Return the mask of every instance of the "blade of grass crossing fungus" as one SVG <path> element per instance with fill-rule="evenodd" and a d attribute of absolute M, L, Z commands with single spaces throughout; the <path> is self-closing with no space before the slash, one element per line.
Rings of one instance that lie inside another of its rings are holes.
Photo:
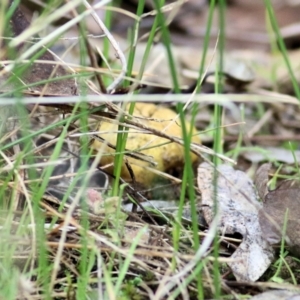
<path fill-rule="evenodd" d="M 209 47 L 210 37 L 213 19 L 213 16 L 215 8 L 215 0 L 210 1 L 208 16 L 206 24 L 206 28 L 205 33 L 202 51 L 202 55 L 201 62 L 199 68 L 199 74 L 196 85 L 195 92 L 196 93 L 200 92 L 201 88 L 201 82 L 204 75 L 206 58 Z M 191 130 L 189 134 L 190 140 L 192 136 L 192 128 L 195 123 L 195 121 L 198 111 L 199 107 L 199 103 L 193 103 L 192 109 L 191 122 Z M 197 287 L 198 299 L 204 299 L 204 293 L 202 280 L 202 276 L 197 276 Z M 174 246 L 175 250 L 178 250 L 179 241 L 180 235 L 179 236 L 180 230 L 180 224 L 175 223 L 174 236 Z M 184 202 L 184 192 L 183 190 L 180 199 L 180 203 L 177 215 L 177 220 L 181 220 L 183 210 Z M 184 173 L 182 186 L 187 186 L 187 176 L 188 169 Z M 202 267 L 199 271 L 201 275 Z M 198 274 L 197 272 L 194 274 Z"/>
<path fill-rule="evenodd" d="M 114 162 L 115 167 L 114 170 L 114 174 L 115 178 L 113 186 L 113 196 L 117 196 L 119 193 L 119 185 L 124 155 L 124 151 L 126 147 L 126 145 L 128 134 L 128 128 L 120 125 L 118 127 L 119 132 L 117 136 L 116 150 Z M 136 43 L 136 39 L 135 35 L 137 35 L 139 25 L 139 21 L 136 21 L 134 28 L 134 37 L 132 41 L 131 49 L 128 61 L 128 67 L 127 76 L 131 76 L 133 65 L 135 54 Z M 145 1 L 139 1 L 137 12 L 138 17 L 140 17 L 144 9 L 144 5 Z M 129 115 L 132 115 L 134 111 L 135 103 L 131 102 L 129 109 Z M 124 84 L 125 87 L 129 85 L 129 81 L 127 79 Z M 119 121 L 123 122 L 125 117 L 121 116 Z M 125 107 L 126 103 L 122 106 Z"/>
<path fill-rule="evenodd" d="M 198 225 L 198 219 L 196 207 L 196 196 L 195 191 L 193 186 L 193 182 L 194 176 L 190 156 L 191 132 L 187 132 L 185 124 L 184 106 L 183 103 L 177 103 L 177 111 L 179 115 L 182 127 L 182 132 L 184 143 L 184 153 L 185 163 L 182 183 L 181 190 L 180 201 L 181 211 L 183 205 L 187 188 L 188 190 L 191 209 L 192 223 L 193 236 L 194 246 L 195 251 L 199 248 Z M 174 59 L 171 48 L 171 43 L 170 34 L 167 26 L 166 25 L 164 16 L 161 10 L 162 4 L 155 0 L 155 4 L 157 11 L 157 15 L 160 26 L 161 26 L 163 41 L 166 48 L 169 64 L 173 82 L 173 88 L 176 94 L 180 93 L 180 91 Z M 178 244 L 180 233 L 180 226 L 175 226 L 173 232 L 174 239 L 175 245 L 175 250 L 178 250 Z M 200 297 L 199 299 L 203 299 L 203 287 L 202 283 L 201 276 L 199 276 L 197 281 L 198 293 Z M 176 266 L 176 260 L 173 259 L 172 263 L 174 270 Z"/>
<path fill-rule="evenodd" d="M 177 111 L 179 114 L 180 119 L 182 128 L 182 132 L 184 143 L 184 151 L 185 165 L 182 186 L 182 190 L 180 202 L 183 203 L 183 199 L 185 196 L 185 192 L 187 188 L 188 188 L 191 207 L 194 244 L 195 249 L 199 248 L 198 227 L 198 223 L 196 211 L 196 207 L 195 198 L 196 200 L 195 192 L 193 186 L 193 178 L 194 178 L 190 155 L 190 147 L 191 137 L 186 128 L 185 123 L 185 117 L 183 109 L 183 103 L 177 103 Z M 173 83 L 173 88 L 176 94 L 180 93 L 179 83 L 178 82 L 176 66 L 172 52 L 171 45 L 172 45 L 169 30 L 166 24 L 164 16 L 161 9 L 163 4 L 157 0 L 155 0 L 155 5 L 157 12 L 157 16 L 162 32 L 162 36 L 163 40 L 166 50 Z"/>

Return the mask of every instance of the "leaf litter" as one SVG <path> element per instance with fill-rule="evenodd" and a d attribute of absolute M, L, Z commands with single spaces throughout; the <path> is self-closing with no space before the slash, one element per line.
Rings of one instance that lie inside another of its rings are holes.
<path fill-rule="evenodd" d="M 222 235 L 231 235 L 239 232 L 243 238 L 240 244 L 231 256 L 231 260 L 227 263 L 238 281 L 251 282 L 255 281 L 261 277 L 275 259 L 275 250 L 274 246 L 278 245 L 283 237 L 282 230 L 286 221 L 286 237 L 288 249 L 294 256 L 299 257 L 300 241 L 299 228 L 299 198 L 300 186 L 299 182 L 288 180 L 283 182 L 274 191 L 269 191 L 267 186 L 268 180 L 268 173 L 272 164 L 264 164 L 256 171 L 254 183 L 245 172 L 233 169 L 230 165 L 221 165 L 215 168 L 210 164 L 205 162 L 198 166 L 198 186 L 201 192 L 202 200 L 197 206 L 202 208 L 198 210 L 199 222 L 202 226 L 211 225 L 217 210 L 220 214 L 219 230 Z M 176 202 L 156 201 L 151 201 L 142 206 L 155 209 L 171 216 L 175 216 L 178 211 Z M 184 217 L 185 221 L 191 221 L 190 207 L 186 206 L 184 210 Z M 286 211 L 291 211 L 291 215 L 285 215 Z M 205 220 L 205 224 L 201 219 L 202 214 Z M 128 211 L 129 207 L 125 205 L 124 209 Z"/>
<path fill-rule="evenodd" d="M 256 281 L 264 273 L 271 263 L 274 257 L 273 250 L 263 237 L 258 217 L 261 207 L 255 187 L 252 181 L 244 172 L 234 169 L 228 165 L 221 165 L 216 169 L 207 163 L 202 163 L 198 169 L 198 186 L 202 195 L 202 202 L 204 218 L 209 225 L 212 221 L 217 210 L 220 214 L 219 230 L 223 234 L 229 234 L 240 233 L 243 237 L 242 242 L 237 249 L 231 256 L 232 261 L 228 263 L 237 280 L 244 281 Z"/>
<path fill-rule="evenodd" d="M 259 220 L 262 230 L 264 236 L 270 245 L 278 245 L 282 239 L 285 239 L 288 246 L 288 250 L 295 256 L 299 258 L 300 256 L 300 222 L 299 218 L 300 210 L 300 180 L 286 180 L 280 183 L 277 188 L 269 192 L 267 188 L 268 176 L 268 172 L 271 168 L 271 164 L 263 164 L 257 171 L 257 181 L 261 182 L 258 188 L 261 198 L 263 201 L 263 210 L 260 211 Z"/>
<path fill-rule="evenodd" d="M 273 261 L 275 252 L 272 246 L 279 244 L 284 237 L 288 246 L 288 250 L 298 258 L 300 254 L 300 224 L 299 219 L 300 197 L 300 181 L 290 180 L 283 181 L 274 191 L 269 191 L 267 186 L 268 180 L 268 173 L 272 164 L 264 164 L 256 171 L 254 183 L 243 171 L 235 170 L 230 166 L 226 165 L 221 165 L 216 168 L 207 163 L 202 163 L 198 169 L 198 185 L 202 195 L 202 202 L 204 218 L 209 225 L 212 221 L 217 210 L 220 211 L 221 217 L 219 225 L 220 232 L 223 234 L 232 234 L 238 232 L 243 236 L 243 241 L 231 257 L 233 261 L 228 263 L 234 274 L 237 279 L 243 281 L 254 281 L 261 277 Z M 282 232 L 285 226 L 287 231 Z M 259 203 L 260 198 L 263 202 Z"/>
<path fill-rule="evenodd" d="M 282 238 L 282 229 L 287 214 L 288 220 L 285 238 L 291 252 L 296 256 L 299 242 L 296 229 L 298 225 L 297 214 L 297 205 L 298 183 L 283 182 L 273 192 L 267 189 L 268 171 L 266 166 L 255 175 L 255 180 L 258 192 L 254 188 L 253 183 L 244 172 L 238 171 L 226 165 L 219 166 L 217 170 L 205 163 L 200 165 L 198 169 L 199 173 L 198 183 L 202 196 L 202 203 L 198 194 L 197 210 L 199 225 L 205 226 L 210 224 L 214 216 L 216 202 L 221 214 L 221 220 L 218 226 L 222 236 L 237 233 L 243 236 L 242 241 L 227 263 L 238 281 L 246 281 L 251 282 L 259 279 L 275 257 L 275 252 L 272 246 L 280 242 Z M 143 238 L 137 252 L 137 257 L 142 259 L 135 263 L 146 272 L 151 270 L 160 280 L 165 275 L 164 271 L 168 269 L 167 258 L 171 258 L 175 255 L 171 250 L 170 236 L 171 232 L 168 228 L 149 225 L 150 229 Z M 107 220 L 104 215 L 116 210 L 119 203 L 112 198 L 108 198 L 108 208 L 103 201 L 102 194 L 97 192 L 99 188 L 107 189 L 107 175 L 97 170 L 93 179 L 87 184 L 91 186 L 87 191 L 85 200 L 90 201 L 91 210 L 90 221 L 95 228 L 104 221 L 114 228 L 114 219 Z M 195 79 L 193 71 L 198 70 L 198 62 L 201 57 L 199 47 L 191 50 L 175 46 L 176 58 L 180 75 L 180 82 L 182 86 L 193 85 Z M 144 79 L 170 89 L 171 83 L 168 67 L 161 62 L 166 60 L 165 55 L 160 55 L 162 51 L 162 46 L 159 42 L 147 66 L 151 67 L 157 55 L 161 56 L 156 63 L 157 69 L 149 69 Z M 78 93 L 75 79 L 70 81 L 56 80 L 54 84 L 38 85 L 34 88 L 26 90 L 25 94 L 41 95 L 70 96 Z M 52 64 L 37 63 L 36 67 L 32 66 L 31 72 L 19 78 L 25 82 L 24 88 L 32 84 L 38 83 L 39 79 L 64 76 L 70 74 L 62 68 L 55 73 Z M 74 170 L 68 166 L 57 166 L 53 175 L 60 175 L 60 194 L 56 194 L 56 198 L 62 199 L 73 180 L 66 175 L 78 172 L 78 165 Z M 284 118 L 274 109 L 275 105 L 269 105 L 275 112 L 269 120 L 273 124 L 278 137 L 286 126 L 293 126 L 298 122 L 297 118 L 291 122 L 290 114 Z M 242 87 L 247 91 L 255 91 L 253 87 L 262 86 L 263 76 L 257 68 L 255 79 L 251 70 L 247 77 L 234 75 L 235 83 L 239 81 L 247 85 Z M 152 207 L 149 200 L 139 197 L 143 204 L 164 212 L 172 210 L 171 216 L 176 217 L 178 201 L 162 202 L 155 201 Z M 126 220 L 121 221 L 130 240 L 134 239 L 140 229 L 149 224 L 141 218 L 138 223 Z M 118 230 L 104 231 L 116 241 L 123 238 L 127 241 L 121 246 L 130 247 L 130 243 L 119 226 Z M 192 259 L 192 252 L 184 244 L 181 244 L 187 256 L 182 253 L 178 254 L 179 266 L 182 267 Z M 203 3 L 198 7 L 199 1 L 187 1 L 192 8 L 192 14 L 201 14 L 205 7 Z M 240 64 L 226 56 L 226 63 L 231 63 L 244 72 L 244 63 Z M 191 222 L 190 208 L 188 204 L 184 208 L 184 219 Z M 111 251 L 108 240 L 102 239 L 100 245 L 106 251 Z M 187 22 L 194 22 L 181 17 L 187 15 L 183 12 L 177 23 L 181 26 Z M 129 215 L 134 211 L 134 205 L 130 204 L 127 210 L 128 203 L 121 207 L 126 210 Z M 39 58 L 43 60 L 54 61 L 54 57 L 47 52 L 46 56 Z M 73 234 L 71 240 L 80 245 L 80 237 Z M 284 111 L 296 112 L 295 106 L 286 106 Z M 76 188 L 69 196 L 70 204 L 76 196 Z M 209 107 L 208 109 L 204 128 L 210 122 Z M 250 103 L 246 116 L 253 114 L 254 110 Z M 139 55 L 144 53 L 145 46 L 139 44 L 136 49 L 141 48 Z M 199 34 L 195 26 L 186 32 Z M 265 42 L 254 46 L 264 48 L 269 44 Z M 63 110 L 53 109 L 50 114 L 53 118 L 53 113 L 58 111 L 64 114 Z M 268 59 L 268 68 L 277 63 Z M 74 252 L 65 250 L 65 254 L 74 257 Z M 230 14 L 235 14 L 234 8 L 229 4 Z M 228 120 L 230 112 L 225 111 L 224 118 Z M 80 216 L 81 211 L 76 209 L 75 217 Z M 116 250 L 126 257 L 121 247 Z M 44 206 L 49 213 L 54 213 L 49 207 Z M 137 271 L 137 267 L 131 267 L 132 273 Z M 246 57 L 246 52 L 242 52 L 239 57 Z M 61 237 L 53 233 L 54 240 Z M 234 37 L 229 30 L 229 40 Z M 262 53 L 255 52 L 256 57 L 260 57 Z M 231 22 L 230 26 L 237 26 L 236 22 Z M 137 60 L 138 65 L 134 68 L 139 69 L 140 61 Z M 58 185 L 54 184 L 53 188 L 57 191 Z M 278 113 L 280 122 L 275 121 Z M 286 163 L 294 163 L 290 158 Z M 272 85 L 266 80 L 269 89 Z M 239 43 L 244 45 L 238 35 Z M 143 243 L 147 245 L 147 249 L 143 248 Z M 291 294 L 285 294 L 287 300 Z M 96 183 L 92 180 L 99 177 Z M 234 93 L 241 90 L 233 89 Z M 9 86 L 2 84 L 5 89 Z M 234 141 L 238 138 L 233 135 Z M 258 199 L 263 200 L 263 205 Z M 185 59 L 191 60 L 186 63 Z M 232 52 L 233 57 L 237 56 Z M 286 152 L 281 157 L 285 157 Z M 242 163 L 239 167 L 243 168 Z"/>

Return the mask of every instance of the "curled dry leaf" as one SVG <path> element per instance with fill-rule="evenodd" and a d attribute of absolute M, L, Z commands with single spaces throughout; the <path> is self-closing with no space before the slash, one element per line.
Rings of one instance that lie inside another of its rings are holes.
<path fill-rule="evenodd" d="M 300 222 L 299 218 L 300 210 L 300 182 L 292 180 L 285 180 L 276 189 L 267 193 L 263 199 L 263 210 L 260 211 L 259 216 L 259 220 L 265 239 L 272 245 L 280 243 L 284 226 L 286 223 L 286 230 L 285 235 L 286 241 L 289 247 L 289 251 L 294 255 L 300 257 Z M 257 176 L 265 186 L 260 186 L 260 189 L 267 190 L 266 186 L 268 179 L 268 170 L 270 169 L 270 165 L 263 164 L 257 171 Z"/>
<path fill-rule="evenodd" d="M 236 84 L 247 84 L 253 82 L 255 79 L 255 74 L 249 62 L 247 62 L 243 59 L 239 58 L 235 58 L 237 57 L 233 55 L 228 55 L 224 66 L 224 73 L 228 75 L 232 81 L 233 80 Z"/>
<path fill-rule="evenodd" d="M 253 183 L 249 177 L 243 172 L 234 170 L 231 166 L 225 165 L 220 165 L 217 170 L 207 163 L 202 163 L 198 169 L 198 185 L 202 195 L 202 201 L 204 217 L 207 223 L 210 224 L 214 217 L 215 208 L 214 204 L 215 202 L 220 213 L 220 222 L 219 224 L 220 230 L 226 234 L 231 234 L 237 232 L 243 236 L 243 241 L 231 257 L 232 261 L 228 264 L 237 280 L 248 281 L 256 281 L 266 270 L 272 261 L 274 255 L 273 250 L 263 237 L 258 218 L 258 213 L 261 206 Z"/>
<path fill-rule="evenodd" d="M 126 147 L 127 151 L 141 153 L 153 158 L 153 160 L 156 164 L 156 167 L 151 167 L 155 170 L 164 172 L 173 168 L 181 168 L 184 164 L 184 150 L 182 146 L 176 143 L 172 142 L 165 138 L 159 137 L 139 128 L 130 128 L 127 140 Z M 176 116 L 175 112 L 167 108 L 147 103 L 137 103 L 135 107 L 134 116 L 140 117 L 136 120 L 141 124 L 165 133 L 173 137 L 181 137 L 182 131 L 179 121 L 172 121 Z M 130 157 L 126 157 L 127 160 L 131 166 L 137 182 L 147 185 L 151 184 L 156 175 L 151 170 L 149 162 Z M 103 120 L 100 125 L 99 131 L 98 135 L 102 138 L 109 144 L 115 146 L 117 141 L 118 125 L 106 122 Z M 114 162 L 114 156 L 115 150 L 105 145 L 104 150 L 105 155 L 101 159 L 101 165 L 110 164 Z M 124 160 L 122 168 L 122 177 L 127 180 L 132 179 Z M 98 140 L 94 140 L 91 147 L 96 150 L 103 149 L 103 143 Z M 195 135 L 197 131 L 193 127 L 193 135 L 192 142 L 200 144 L 200 140 L 199 136 Z M 191 152 L 192 163 L 197 160 L 197 156 Z M 112 165 L 107 171 L 112 173 L 114 168 Z M 186 127 L 189 132 L 190 124 L 186 121 Z"/>

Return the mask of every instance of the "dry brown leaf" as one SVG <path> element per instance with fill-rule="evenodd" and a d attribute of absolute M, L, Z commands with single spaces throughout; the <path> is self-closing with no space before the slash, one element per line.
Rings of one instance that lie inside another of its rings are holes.
<path fill-rule="evenodd" d="M 174 142 L 170 143 L 166 138 L 155 136 L 138 128 L 134 129 L 130 128 L 129 131 L 126 147 L 128 151 L 137 151 L 153 158 L 156 165 L 155 170 L 162 171 L 166 171 L 173 168 L 181 168 L 184 164 L 184 150 L 182 146 Z M 170 121 L 176 117 L 176 113 L 168 108 L 147 103 L 136 103 L 134 116 L 148 118 L 152 118 L 150 120 L 139 118 L 138 122 L 152 128 L 161 131 L 171 136 L 178 137 L 182 137 L 182 131 L 179 120 L 175 122 Z M 131 166 L 135 176 L 136 181 L 143 184 L 148 185 L 152 182 L 156 175 L 150 169 L 145 167 L 150 167 L 149 163 L 144 161 L 135 159 L 131 157 L 126 157 Z M 99 136 L 112 145 L 116 145 L 118 125 L 102 121 L 99 130 Z M 101 159 L 101 165 L 113 163 L 115 150 L 106 146 L 103 151 L 111 155 L 104 155 Z M 127 180 L 132 179 L 124 161 L 123 161 L 122 172 L 122 177 Z M 103 143 L 95 139 L 92 144 L 93 149 L 98 150 L 103 147 Z M 200 144 L 200 139 L 197 134 L 192 138 L 192 142 Z M 192 163 L 197 160 L 197 156 L 191 152 Z M 189 132 L 190 124 L 186 121 L 186 127 Z M 114 166 L 107 170 L 112 173 Z M 193 134 L 198 133 L 194 127 Z M 139 150 L 146 146 L 147 149 Z"/>
<path fill-rule="evenodd" d="M 271 191 L 265 195 L 263 205 L 263 210 L 260 211 L 259 216 L 259 220 L 265 240 L 271 245 L 277 244 L 281 241 L 284 224 L 286 224 L 286 240 L 289 247 L 289 251 L 294 255 L 300 257 L 300 222 L 299 218 L 300 210 L 300 181 L 286 180 L 279 185 L 275 190 Z M 263 183 L 260 188 L 266 190 L 267 178 L 262 178 L 267 176 L 267 172 L 263 171 L 269 167 L 265 165 L 262 165 L 257 172 L 261 182 L 265 183 L 265 187 L 263 187 Z"/>
<path fill-rule="evenodd" d="M 233 262 L 228 263 L 234 274 L 237 280 L 248 281 L 255 281 L 264 273 L 271 263 L 273 258 L 273 250 L 263 237 L 258 218 L 258 212 L 262 205 L 258 200 L 258 196 L 252 181 L 244 172 L 235 170 L 230 166 L 221 164 L 216 172 L 213 167 L 207 163 L 202 163 L 198 169 L 198 185 L 202 195 L 203 212 L 207 223 L 210 224 L 214 217 L 215 208 L 214 201 L 216 201 L 218 210 L 220 211 L 221 219 L 219 224 L 220 230 L 226 234 L 231 234 L 237 232 L 243 236 L 243 241 L 231 257 Z M 214 184 L 216 175 L 218 176 L 216 184 Z"/>

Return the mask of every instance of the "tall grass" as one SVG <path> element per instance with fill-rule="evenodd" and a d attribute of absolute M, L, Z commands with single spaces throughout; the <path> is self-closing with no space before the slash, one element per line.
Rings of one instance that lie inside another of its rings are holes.
<path fill-rule="evenodd" d="M 277 20 L 274 11 L 272 4 L 270 0 L 264 0 L 268 17 L 272 27 L 274 34 L 275 37 L 277 41 L 286 66 L 291 79 L 295 94 L 299 100 L 300 98 L 300 91 L 297 79 L 296 78 L 290 61 L 288 55 L 287 51 L 282 35 L 281 35 Z"/>
<path fill-rule="evenodd" d="M 40 130 L 32 131 L 28 114 L 22 101 L 24 86 L 16 87 L 2 93 L 1 97 L 13 96 L 12 101 L 15 105 L 13 115 L 18 121 L 19 133 L 0 136 L 0 200 L 0 275 L 0 298 L 11 300 L 16 299 L 18 293 L 30 293 L 30 289 L 21 288 L 19 284 L 32 280 L 39 289 L 38 293 L 42 299 L 65 298 L 87 299 L 93 294 L 98 299 L 133 299 L 130 288 L 139 285 L 133 280 L 142 277 L 141 282 L 146 285 L 143 280 L 148 276 L 152 279 L 156 271 L 154 267 L 148 274 L 143 267 L 148 254 L 134 255 L 148 230 L 147 225 L 140 226 L 137 234 L 130 245 L 119 238 L 123 223 L 108 216 L 104 219 L 98 216 L 96 227 L 87 211 L 82 209 L 78 218 L 71 203 L 67 203 L 79 178 L 89 167 L 89 161 L 92 156 L 89 139 L 86 135 L 89 131 L 89 117 L 95 110 L 91 110 L 87 103 L 88 96 L 84 95 L 81 102 L 76 103 L 63 119 L 52 124 L 45 124 Z M 41 204 L 55 165 L 49 165 L 40 173 L 33 168 L 29 168 L 24 177 L 23 166 L 34 166 L 36 158 L 33 140 L 43 133 L 56 129 L 60 130 L 57 141 L 49 158 L 53 162 L 59 158 L 70 129 L 75 124 L 80 128 L 82 135 L 81 140 L 80 155 L 84 158 L 80 169 L 66 190 L 64 197 L 55 210 L 46 210 Z M 188 238 L 194 254 L 201 245 L 199 233 L 197 195 L 195 189 L 195 176 L 190 155 L 192 135 L 187 129 L 184 103 L 177 103 L 176 108 L 181 124 L 185 161 L 179 199 L 179 205 L 175 220 L 166 218 L 172 227 L 171 232 L 173 257 L 166 273 L 174 274 L 182 266 L 179 258 L 180 250 L 185 249 L 189 255 L 190 249 L 184 248 L 182 241 L 184 234 L 181 220 L 187 198 L 190 206 L 192 238 Z M 172 79 L 174 94 L 180 94 L 179 76 L 173 52 L 174 47 L 164 9 L 165 1 L 154 0 L 155 16 L 149 33 L 143 58 L 133 84 L 130 79 L 133 73 L 138 32 L 146 1 L 142 0 L 137 4 L 136 21 L 128 31 L 129 48 L 127 77 L 123 85 L 124 89 L 133 85 L 124 99 L 129 99 L 139 81 L 143 76 L 156 35 L 160 35 L 167 54 L 167 62 Z M 196 88 L 196 93 L 201 91 L 201 81 L 205 74 L 206 57 L 208 52 L 214 15 L 219 18 L 218 59 L 215 75 L 216 79 L 215 94 L 221 94 L 223 79 L 221 75 L 224 63 L 226 22 L 225 18 L 226 1 L 211 0 L 209 5 L 209 9 L 202 49 L 202 56 Z M 210 264 L 209 259 L 203 259 L 185 278 L 181 278 L 168 295 L 169 299 L 176 299 L 188 286 L 192 284 L 197 299 L 205 299 L 204 272 Z M 120 184 L 121 174 L 129 129 L 119 125 L 114 162 L 114 173 L 111 196 L 120 197 L 125 187 Z M 296 95 L 300 100 L 300 92 L 270 1 L 265 0 L 266 10 L 293 83 Z M 213 299 L 222 298 L 219 255 L 219 240 L 216 236 L 213 245 L 212 284 L 214 292 Z M 213 118 L 214 135 L 213 148 L 216 153 L 223 154 L 223 142 L 222 121 L 223 109 L 220 104 L 215 104 Z M 32 24 L 42 24 L 43 19 L 48 22 L 58 16 L 65 2 L 55 0 L 51 0 L 40 14 L 40 21 Z M 15 83 L 46 48 L 40 47 L 26 64 L 19 62 L 13 68 L 13 75 L 8 81 Z M 11 16 L 19 2 L 15 0 L 8 10 L 0 3 L 0 33 L 6 34 Z M 57 239 L 57 245 L 49 243 L 49 239 L 62 229 L 69 212 L 68 225 L 72 224 L 72 230 L 78 232 L 79 238 L 75 240 L 75 234 L 68 235 L 64 229 Z M 93 75 L 92 71 L 84 71 L 64 76 L 60 79 L 74 78 L 79 81 Z M 84 39 L 80 40 L 80 60 L 83 67 L 88 53 Z M 199 108 L 197 103 L 191 103 L 191 129 L 195 124 Z M 113 12 L 108 8 L 105 12 L 105 24 L 108 29 L 112 27 Z M 108 62 L 112 49 L 107 38 L 103 45 L 103 53 Z M 63 252 L 65 242 L 75 247 L 73 252 L 67 258 Z M 39 31 L 37 26 L 26 29 L 26 40 L 32 37 Z M 135 103 L 129 105 L 129 116 L 118 115 L 118 121 L 124 121 L 134 113 Z M 30 84 L 25 87 L 34 89 L 37 85 L 53 82 L 54 78 Z M 104 71 L 103 78 L 106 85 L 110 84 L 112 80 Z M 222 162 L 216 155 L 210 158 L 216 166 Z M 84 19 L 79 35 L 83 38 L 86 25 Z M 17 52 L 12 51 L 10 59 L 18 61 Z M 49 46 L 55 43 L 61 34 L 57 34 L 54 39 L 49 41 Z M 131 264 L 137 267 L 136 275 L 131 272 Z M 17 261 L 19 254 L 24 252 L 28 255 Z M 84 178 L 83 185 L 87 189 L 88 178 Z M 10 170 L 1 170 L 8 165 L 14 165 Z M 83 16 L 85 9 L 78 9 L 78 14 Z M 241 149 L 242 133 L 239 138 L 239 150 Z M 232 154 L 237 159 L 238 149 Z M 153 286 L 159 286 L 161 282 L 155 282 Z M 4 111 L 0 106 L 0 115 Z M 281 255 L 284 254 L 282 244 Z M 218 175 L 216 171 L 215 184 Z M 61 227 L 55 230 L 57 224 Z M 46 222 L 50 228 L 46 229 Z"/>

